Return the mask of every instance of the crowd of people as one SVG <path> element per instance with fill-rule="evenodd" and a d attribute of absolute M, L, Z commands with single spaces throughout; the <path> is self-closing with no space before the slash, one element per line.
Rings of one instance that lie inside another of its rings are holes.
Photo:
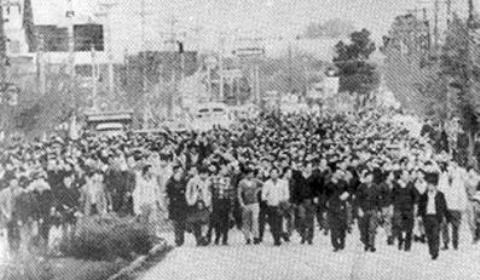
<path fill-rule="evenodd" d="M 357 114 L 263 114 L 253 119 L 245 120 L 229 128 L 217 127 L 207 132 L 166 132 L 155 135 L 130 134 L 116 137 L 84 136 L 75 141 L 56 137 L 43 141 L 22 142 L 3 147 L 0 169 L 0 222 L 12 252 L 27 250 L 34 244 L 48 249 L 52 230 L 61 230 L 63 238 L 74 238 L 76 224 L 85 217 L 114 213 L 120 216 L 131 216 L 146 224 L 152 232 L 160 234 L 166 224 L 172 224 L 177 247 L 184 245 L 186 233 L 193 233 L 198 246 L 229 243 L 229 231 L 241 228 L 248 246 L 263 243 L 267 224 L 276 247 L 285 242 L 293 242 L 293 235 L 298 234 L 301 244 L 314 244 L 317 224 L 322 234 L 329 235 L 334 252 L 345 249 L 348 235 L 357 224 L 365 251 L 375 252 L 379 241 L 375 238 L 380 227 L 385 231 L 388 245 L 397 245 L 399 250 L 410 251 L 414 241 L 427 244 L 432 259 L 437 259 L 440 249 L 459 248 L 459 230 L 462 220 L 467 220 L 474 243 L 480 240 L 479 174 L 472 167 L 461 167 L 444 151 L 435 150 L 427 139 L 414 137 L 389 121 L 389 112 L 366 110 Z"/>

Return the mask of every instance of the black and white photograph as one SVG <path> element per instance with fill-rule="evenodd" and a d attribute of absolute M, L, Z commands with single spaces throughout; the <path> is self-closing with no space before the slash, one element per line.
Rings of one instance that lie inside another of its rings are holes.
<path fill-rule="evenodd" d="M 480 280 L 480 0 L 0 0 L 0 280 L 415 280 Z"/>

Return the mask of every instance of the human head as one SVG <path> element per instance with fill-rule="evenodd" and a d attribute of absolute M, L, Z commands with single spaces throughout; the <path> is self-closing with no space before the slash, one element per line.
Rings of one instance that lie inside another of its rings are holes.
<path fill-rule="evenodd" d="M 177 165 L 173 167 L 173 177 L 176 181 L 180 181 L 183 176 L 183 169 L 181 165 Z"/>
<path fill-rule="evenodd" d="M 198 174 L 201 179 L 204 180 L 208 178 L 209 170 L 207 167 L 203 166 L 201 166 L 198 170 Z"/>
<path fill-rule="evenodd" d="M 275 180 L 278 179 L 280 172 L 278 168 L 277 167 L 273 167 L 270 172 L 270 175 L 271 179 Z"/>

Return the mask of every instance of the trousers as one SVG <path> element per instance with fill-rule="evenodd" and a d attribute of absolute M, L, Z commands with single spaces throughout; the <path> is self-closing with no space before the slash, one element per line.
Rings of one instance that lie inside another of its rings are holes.
<path fill-rule="evenodd" d="M 181 246 L 184 244 L 185 238 L 185 233 L 186 225 L 185 220 L 173 220 L 173 225 L 175 238 L 175 242 L 177 246 Z"/>
<path fill-rule="evenodd" d="M 376 230 L 378 222 L 378 218 L 377 215 L 376 210 L 367 210 L 366 212 L 365 210 L 363 217 L 360 217 L 359 223 L 361 239 L 362 243 L 366 246 L 373 247 L 375 247 L 375 242 Z"/>
<path fill-rule="evenodd" d="M 306 241 L 310 242 L 313 240 L 314 234 L 315 212 L 315 206 L 311 200 L 305 199 L 298 207 L 298 219 L 299 231 L 302 241 Z"/>
<path fill-rule="evenodd" d="M 242 230 L 246 240 L 248 240 L 259 237 L 259 214 L 260 210 L 258 202 L 253 204 L 247 205 L 242 209 Z"/>
<path fill-rule="evenodd" d="M 224 244 L 228 241 L 228 236 L 230 216 L 231 207 L 230 206 L 231 201 L 228 199 L 219 199 L 214 201 L 213 205 L 212 218 L 212 225 L 215 231 L 215 240 L 217 244 L 221 237 Z"/>
<path fill-rule="evenodd" d="M 443 221 L 441 230 L 442 232 L 442 237 L 444 245 L 448 246 L 450 242 L 450 236 L 449 232 L 450 232 L 449 228 L 451 225 L 452 229 L 452 243 L 455 249 L 456 248 L 458 247 L 459 233 L 459 229 L 461 224 L 462 216 L 462 212 L 460 211 L 452 210 L 448 210 L 447 220 Z"/>
<path fill-rule="evenodd" d="M 440 222 L 437 218 L 436 215 L 428 215 L 424 217 L 424 221 L 425 231 L 428 243 L 429 251 L 429 252 L 432 257 L 436 257 L 439 255 L 440 233 Z"/>
<path fill-rule="evenodd" d="M 393 213 L 393 208 L 389 206 L 385 207 L 383 207 L 381 212 L 382 216 L 381 218 L 382 222 L 382 226 L 387 236 L 389 237 L 393 235 L 392 227 Z"/>
<path fill-rule="evenodd" d="M 281 233 L 282 227 L 282 218 L 279 213 L 279 209 L 278 206 L 268 206 L 268 220 L 272 236 L 275 244 L 280 244 Z"/>
<path fill-rule="evenodd" d="M 345 242 L 347 227 L 347 218 L 346 213 L 342 213 L 330 212 L 328 214 L 328 220 L 331 238 L 331 242 L 334 249 L 343 249 L 345 246 Z"/>

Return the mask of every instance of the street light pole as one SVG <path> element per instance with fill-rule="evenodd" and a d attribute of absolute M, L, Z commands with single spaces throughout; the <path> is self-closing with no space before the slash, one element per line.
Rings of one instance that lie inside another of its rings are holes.
<path fill-rule="evenodd" d="M 100 6 L 104 7 L 105 11 L 106 12 L 99 15 L 107 17 L 106 18 L 107 40 L 108 65 L 109 87 L 109 92 L 111 95 L 114 91 L 114 76 L 113 57 L 112 44 L 113 46 L 112 39 L 111 14 L 111 9 L 117 5 L 118 3 L 115 1 L 108 0 L 108 1 L 104 0 L 100 2 L 99 3 Z"/>
<path fill-rule="evenodd" d="M 6 71 L 7 73 L 6 66 L 7 68 L 6 61 L 7 58 L 6 53 L 6 42 L 4 26 L 3 8 L 0 4 L 0 88 L 5 88 L 4 86 L 6 79 Z M 7 97 L 5 92 L 0 92 L 0 96 L 1 102 L 0 100 L 1 110 L 1 132 L 5 133 L 4 131 L 6 127 L 6 119 L 8 115 L 7 110 L 8 106 Z"/>

